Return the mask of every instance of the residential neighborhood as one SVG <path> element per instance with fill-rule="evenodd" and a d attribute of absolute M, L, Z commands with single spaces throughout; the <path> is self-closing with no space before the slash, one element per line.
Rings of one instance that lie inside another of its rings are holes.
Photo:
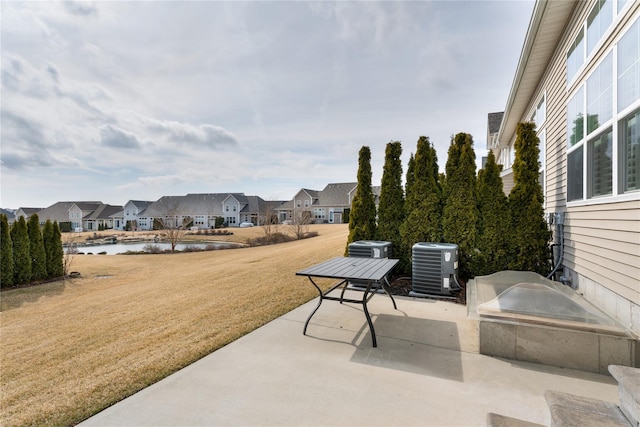
<path fill-rule="evenodd" d="M 186 219 L 190 219 L 190 226 L 200 229 L 210 229 L 216 227 L 216 223 L 229 227 L 239 227 L 242 223 L 258 226 L 267 222 L 302 221 L 309 223 L 322 223 L 339 224 L 348 222 L 348 214 L 357 186 L 356 181 L 346 183 L 329 183 L 323 190 L 301 189 L 288 201 L 265 200 L 259 196 L 236 193 L 207 193 L 189 194 L 182 196 L 164 196 L 156 201 L 128 200 L 123 206 L 106 204 L 100 201 L 60 201 L 46 208 L 21 207 L 13 213 L 4 209 L 11 223 L 22 216 L 26 219 L 37 213 L 40 223 L 44 224 L 47 220 L 56 221 L 67 231 L 79 232 L 109 229 L 118 230 L 154 230 L 154 220 L 170 221 L 176 227 L 183 225 Z M 380 187 L 372 187 L 377 202 Z"/>

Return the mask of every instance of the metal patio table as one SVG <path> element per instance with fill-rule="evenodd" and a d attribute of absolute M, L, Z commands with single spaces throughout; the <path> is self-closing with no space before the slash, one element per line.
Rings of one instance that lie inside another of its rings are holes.
<path fill-rule="evenodd" d="M 297 272 L 296 275 L 306 276 L 319 293 L 318 304 L 309 316 L 305 323 L 303 332 L 305 336 L 309 322 L 324 300 L 329 300 L 350 303 L 361 304 L 372 335 L 373 347 L 377 347 L 375 332 L 367 306 L 367 302 L 375 295 L 378 286 L 372 291 L 373 285 L 380 285 L 390 298 L 395 309 L 397 309 L 395 301 L 389 290 L 387 276 L 400 260 L 395 259 L 379 258 L 338 257 Z M 367 285 L 361 300 L 355 299 L 343 298 L 350 280 Z M 341 280 L 324 293 L 314 281 L 314 278 L 331 278 Z M 341 286 L 343 287 L 340 297 L 328 295 Z"/>

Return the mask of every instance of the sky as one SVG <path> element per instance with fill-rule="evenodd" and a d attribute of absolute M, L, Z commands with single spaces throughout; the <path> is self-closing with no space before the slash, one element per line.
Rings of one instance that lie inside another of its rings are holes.
<path fill-rule="evenodd" d="M 372 185 L 380 185 L 387 142 L 400 140 L 403 150 L 403 172 L 421 134 L 427 136 L 437 149 L 439 169 L 443 170 L 452 135 L 465 131 L 473 136 L 478 166 L 486 152 L 487 114 L 504 110 L 533 9 L 533 1 L 503 1 L 371 2 L 341 1 L 179 2 L 175 1 L 45 2 L 0 2 L 1 91 L 0 96 L 0 208 L 47 207 L 58 201 L 96 200 L 122 206 L 129 200 L 156 200 L 165 195 L 241 192 L 268 200 L 290 200 L 300 188 L 321 190 L 329 183 L 357 181 L 358 152 L 365 145 L 371 149 Z"/>

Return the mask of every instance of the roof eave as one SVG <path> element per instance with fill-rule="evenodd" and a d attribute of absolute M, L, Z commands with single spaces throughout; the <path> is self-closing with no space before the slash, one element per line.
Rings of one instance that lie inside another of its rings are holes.
<path fill-rule="evenodd" d="M 517 124 L 522 118 L 556 48 L 571 13 L 576 4 L 576 0 L 536 0 L 531 18 L 506 106 L 498 135 L 498 144 L 506 147 L 512 140 L 516 130 Z"/>

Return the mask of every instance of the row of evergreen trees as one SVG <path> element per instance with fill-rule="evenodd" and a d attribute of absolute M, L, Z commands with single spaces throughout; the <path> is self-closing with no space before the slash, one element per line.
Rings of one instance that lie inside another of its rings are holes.
<path fill-rule="evenodd" d="M 64 254 L 60 229 L 56 222 L 47 221 L 42 229 L 40 225 L 38 216 L 34 214 L 26 222 L 23 216 L 16 220 L 10 228 L 6 215 L 0 215 L 0 236 L 1 240 L 0 261 L 0 287 L 4 289 L 17 285 L 64 276 Z"/>
<path fill-rule="evenodd" d="M 549 244 L 551 233 L 544 219 L 542 188 L 539 182 L 539 141 L 533 123 L 519 123 L 515 145 L 516 155 L 513 167 L 515 185 L 508 197 L 504 194 L 499 168 L 491 151 L 485 167 L 476 174 L 475 155 L 472 136 L 466 133 L 459 133 L 452 138 L 444 174 L 439 174 L 436 150 L 427 137 L 421 136 L 418 140 L 415 155 L 411 155 L 408 164 L 404 189 L 402 183 L 401 142 L 387 143 L 378 209 L 376 213 L 375 199 L 371 187 L 370 147 L 362 147 L 359 154 L 358 184 L 350 216 L 348 244 L 358 240 L 380 240 L 392 242 L 394 258 L 400 258 L 399 271 L 409 274 L 411 270 L 411 247 L 418 242 L 441 242 L 454 243 L 459 246 L 459 275 L 465 280 L 478 275 L 484 275 L 507 269 L 532 271 L 546 275 L 550 269 Z"/>

